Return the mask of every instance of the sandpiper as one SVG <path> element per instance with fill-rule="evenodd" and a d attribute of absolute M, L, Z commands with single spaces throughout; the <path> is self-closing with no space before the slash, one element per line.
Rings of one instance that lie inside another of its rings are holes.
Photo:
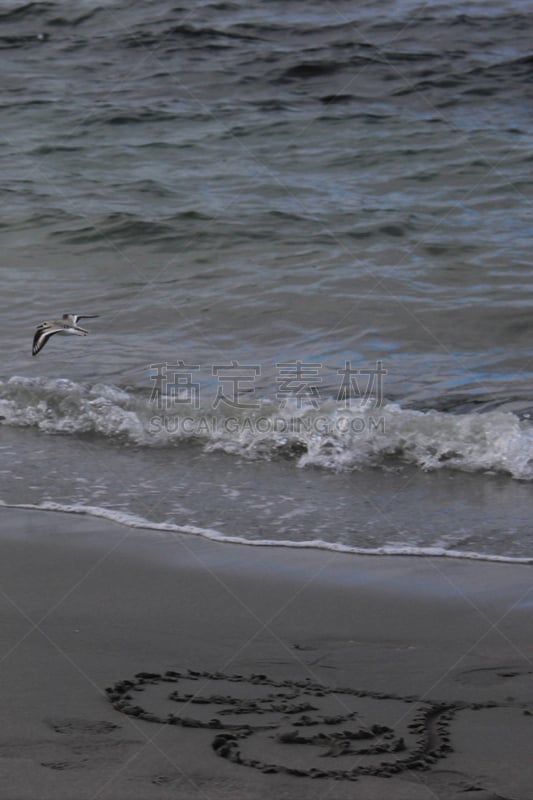
<path fill-rule="evenodd" d="M 32 354 L 34 356 L 42 349 L 50 337 L 55 334 L 65 335 L 72 334 L 82 336 L 87 335 L 88 331 L 77 325 L 79 319 L 95 318 L 100 315 L 81 315 L 64 313 L 61 320 L 43 321 L 37 328 L 33 339 Z"/>

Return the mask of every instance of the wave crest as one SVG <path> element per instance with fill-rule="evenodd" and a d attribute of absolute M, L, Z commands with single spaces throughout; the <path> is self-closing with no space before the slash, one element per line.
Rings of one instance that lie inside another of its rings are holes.
<path fill-rule="evenodd" d="M 279 407 L 267 400 L 255 409 L 192 409 L 177 405 L 170 408 L 158 408 L 145 393 L 131 393 L 119 387 L 104 384 L 84 385 L 65 379 L 14 377 L 0 384 L 0 411 L 4 424 L 21 427 L 34 427 L 49 434 L 96 435 L 114 442 L 124 442 L 147 447 L 174 447 L 186 441 L 199 443 L 207 452 L 216 450 L 251 458 L 292 458 L 299 467 L 313 466 L 336 471 L 385 466 L 393 462 L 413 464 L 424 470 L 449 469 L 471 472 L 500 472 L 522 480 L 533 480 L 533 425 L 508 411 L 494 410 L 483 413 L 454 414 L 435 410 L 424 411 L 402 408 L 399 404 L 387 403 L 380 407 L 365 402 L 343 410 L 335 401 L 323 402 L 319 408 Z"/>

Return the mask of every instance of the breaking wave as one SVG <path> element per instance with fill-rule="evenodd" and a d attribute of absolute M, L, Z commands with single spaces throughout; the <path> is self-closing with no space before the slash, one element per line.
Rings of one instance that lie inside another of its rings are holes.
<path fill-rule="evenodd" d="M 196 443 L 208 452 L 217 450 L 243 457 L 261 459 L 290 458 L 299 467 L 315 467 L 337 471 L 386 466 L 392 463 L 409 463 L 423 470 L 449 469 L 470 472 L 504 473 L 520 480 L 533 480 L 533 426 L 529 421 L 504 410 L 457 414 L 434 410 L 420 411 L 385 402 L 380 408 L 371 403 L 352 404 L 348 409 L 333 401 L 325 402 L 318 408 L 280 407 L 267 400 L 254 409 L 191 408 L 178 405 L 160 409 L 145 392 L 134 392 L 106 384 L 81 384 L 65 379 L 14 377 L 0 383 L 0 414 L 3 424 L 16 427 L 33 427 L 45 433 L 81 436 L 88 435 L 102 437 L 112 444 L 148 447 L 175 447 L 186 442 Z"/>

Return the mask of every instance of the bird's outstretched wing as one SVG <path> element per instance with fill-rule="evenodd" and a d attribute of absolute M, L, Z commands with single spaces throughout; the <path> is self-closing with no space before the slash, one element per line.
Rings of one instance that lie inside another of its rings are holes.
<path fill-rule="evenodd" d="M 78 321 L 82 319 L 87 319 L 96 318 L 100 315 L 95 315 L 73 314 L 67 313 L 63 315 L 63 320 L 77 326 Z"/>
<path fill-rule="evenodd" d="M 32 355 L 35 356 L 44 346 L 50 337 L 50 336 L 63 330 L 62 326 L 56 325 L 49 325 L 43 324 L 38 326 L 34 336 L 32 350 Z"/>

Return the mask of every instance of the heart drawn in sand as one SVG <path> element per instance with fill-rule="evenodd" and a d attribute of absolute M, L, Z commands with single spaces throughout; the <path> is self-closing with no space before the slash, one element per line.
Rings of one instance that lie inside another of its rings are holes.
<path fill-rule="evenodd" d="M 145 721 L 206 730 L 212 733 L 211 745 L 217 755 L 232 762 L 267 772 L 280 772 L 303 777 L 354 780 L 363 775 L 386 777 L 408 770 L 427 770 L 451 751 L 449 725 L 455 713 L 466 706 L 461 703 L 441 703 L 405 696 L 348 688 L 331 687 L 309 681 L 274 680 L 262 674 L 247 676 L 189 670 L 160 673 L 140 672 L 134 678 L 120 681 L 107 690 L 109 700 L 118 711 Z M 263 758 L 266 751 L 270 754 L 268 762 Z M 268 749 L 263 745 L 268 736 Z"/>

